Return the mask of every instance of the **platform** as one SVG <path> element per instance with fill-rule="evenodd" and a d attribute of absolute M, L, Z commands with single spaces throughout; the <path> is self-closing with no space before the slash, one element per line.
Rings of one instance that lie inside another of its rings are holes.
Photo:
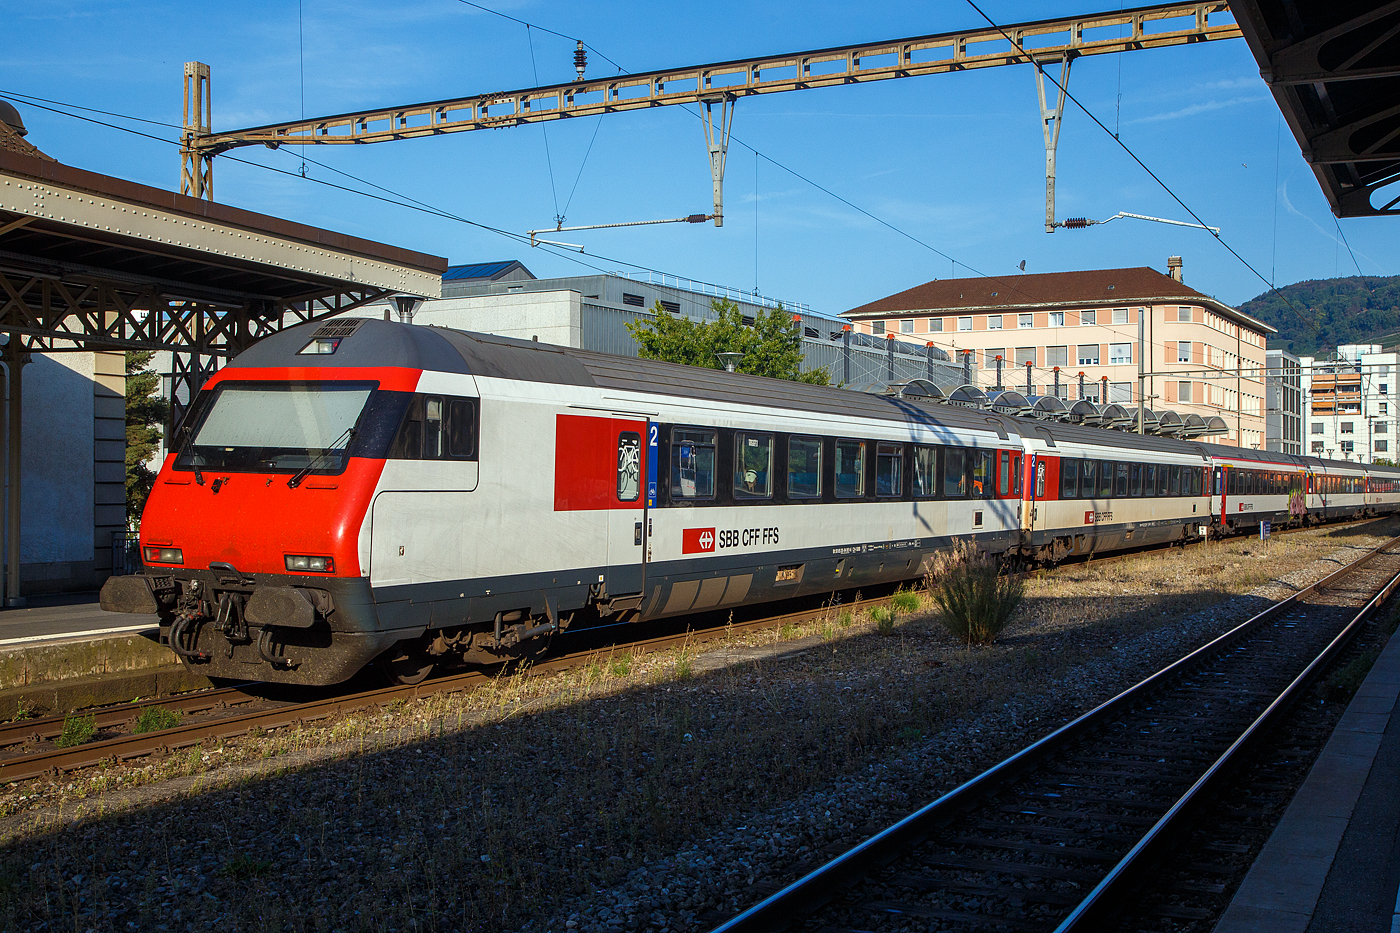
<path fill-rule="evenodd" d="M 1400 686 L 1400 639 L 1393 635 L 1351 702 L 1330 739 L 1217 926 L 1214 933 L 1336 933 L 1400 931 L 1400 760 L 1400 716 L 1395 715 Z"/>
<path fill-rule="evenodd" d="M 170 649 L 158 642 L 157 616 L 103 612 L 94 593 L 29 598 L 27 606 L 0 610 L 0 721 L 20 715 L 62 714 L 92 706 L 124 702 L 140 697 L 160 696 L 208 686 L 208 679 L 187 672 Z"/>

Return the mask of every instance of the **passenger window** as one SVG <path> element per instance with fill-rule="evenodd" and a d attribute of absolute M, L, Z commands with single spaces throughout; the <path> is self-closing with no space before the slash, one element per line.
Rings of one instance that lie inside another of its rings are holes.
<path fill-rule="evenodd" d="M 858 498 L 864 496 L 865 468 L 864 456 L 866 446 L 864 442 L 838 440 L 835 445 L 836 455 L 835 467 L 836 475 L 836 496 L 840 498 Z"/>
<path fill-rule="evenodd" d="M 1035 476 L 1035 490 L 1034 494 L 1036 498 L 1043 498 L 1045 495 L 1045 464 L 1043 460 L 1035 461 L 1036 478 Z"/>
<path fill-rule="evenodd" d="M 1153 464 L 1148 464 L 1144 466 L 1145 473 L 1143 493 L 1146 496 L 1155 496 L 1157 483 L 1157 466 Z"/>
<path fill-rule="evenodd" d="M 1133 497 L 1141 497 L 1143 493 L 1143 465 L 1136 463 L 1130 464 L 1129 479 L 1129 484 L 1130 488 L 1129 495 Z"/>
<path fill-rule="evenodd" d="M 882 497 L 899 497 L 903 495 L 902 480 L 903 448 L 902 444 L 878 443 L 877 448 L 876 495 Z"/>
<path fill-rule="evenodd" d="M 771 498 L 773 446 L 771 435 L 735 433 L 735 453 L 734 498 Z"/>
<path fill-rule="evenodd" d="M 620 432 L 618 440 L 617 478 L 616 494 L 619 501 L 626 502 L 636 501 L 640 497 L 641 479 L 640 457 L 641 443 L 640 435 L 635 432 Z"/>
<path fill-rule="evenodd" d="M 1078 497 L 1079 484 L 1078 479 L 1080 464 L 1079 460 L 1068 458 L 1062 458 L 1060 462 L 1061 476 L 1061 484 L 1060 499 L 1073 499 Z"/>
<path fill-rule="evenodd" d="M 1012 455 L 1012 494 L 1019 498 L 1021 494 L 1021 472 L 1022 460 L 1019 454 Z"/>
<path fill-rule="evenodd" d="M 790 498 L 812 498 L 819 497 L 821 493 L 821 462 L 822 442 L 820 438 L 802 437 L 791 437 L 789 443 L 788 468 L 788 494 Z"/>
<path fill-rule="evenodd" d="M 970 455 L 973 459 L 973 475 L 972 494 L 974 498 L 991 498 L 992 491 L 994 455 L 993 451 L 969 451 Z"/>
<path fill-rule="evenodd" d="M 936 448 L 925 446 L 916 446 L 914 452 L 914 493 L 916 497 L 928 497 L 937 495 L 936 484 Z"/>
<path fill-rule="evenodd" d="M 1097 496 L 1097 485 L 1098 461 L 1090 460 L 1082 460 L 1080 498 L 1091 498 Z"/>
<path fill-rule="evenodd" d="M 716 446 L 716 432 L 710 430 L 674 429 L 672 433 L 672 496 L 681 499 L 704 499 L 713 498 L 715 490 Z"/>
<path fill-rule="evenodd" d="M 1004 496 L 1008 495 L 1010 488 L 1010 470 L 1011 456 L 1009 451 L 1001 451 L 999 454 L 999 467 L 997 481 L 997 495 Z"/>
<path fill-rule="evenodd" d="M 1116 476 L 1114 493 L 1116 497 L 1122 498 L 1127 497 L 1128 493 L 1129 471 L 1129 464 L 1120 462 L 1116 467 Z"/>
<path fill-rule="evenodd" d="M 967 495 L 966 481 L 966 451 L 961 448 L 949 447 L 944 449 L 944 459 L 943 480 L 944 496 L 948 498 L 961 498 Z"/>
<path fill-rule="evenodd" d="M 1168 491 L 1168 467 L 1165 465 L 1157 465 L 1156 472 L 1156 494 L 1159 496 L 1166 496 Z"/>
<path fill-rule="evenodd" d="M 1170 467 L 1168 491 L 1168 495 L 1172 496 L 1176 496 L 1180 495 L 1181 467 L 1175 465 Z"/>
<path fill-rule="evenodd" d="M 473 399 L 455 399 L 448 399 L 446 427 L 448 456 L 461 459 L 476 459 L 476 405 Z"/>
<path fill-rule="evenodd" d="M 1100 464 L 1099 496 L 1104 498 L 1111 497 L 1113 493 L 1113 481 L 1116 465 L 1112 462 L 1106 461 Z"/>

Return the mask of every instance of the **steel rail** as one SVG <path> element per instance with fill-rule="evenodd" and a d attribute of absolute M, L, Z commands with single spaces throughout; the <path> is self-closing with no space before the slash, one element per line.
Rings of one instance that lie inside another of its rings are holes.
<path fill-rule="evenodd" d="M 822 906 L 840 891 L 843 886 L 891 860 L 964 812 L 969 806 L 1056 751 L 1143 698 L 1173 678 L 1221 652 L 1306 597 L 1359 570 L 1381 554 L 1400 544 L 1400 537 L 1394 537 L 1350 563 L 1268 607 L 1246 621 L 1054 731 L 825 864 L 715 928 L 710 933 L 757 933 L 784 929 L 794 918 Z M 1399 574 L 1382 589 L 1387 595 L 1400 579 Z M 1141 864 L 1135 861 L 1123 874 Z M 1367 604 L 1378 604 L 1379 595 Z M 1316 660 L 1307 671 L 1315 671 Z"/>
<path fill-rule="evenodd" d="M 190 747 L 212 738 L 233 738 L 257 729 L 273 729 L 326 719 L 332 716 L 392 702 L 473 689 L 493 681 L 493 673 L 470 671 L 410 685 L 394 686 L 178 726 L 154 732 L 121 736 L 77 746 L 0 759 L 0 782 L 25 780 L 90 767 L 106 761 L 126 761 L 153 753 Z M 739 632 L 756 630 L 819 618 L 833 610 L 833 605 L 650 638 L 602 648 L 594 647 L 533 663 L 524 673 L 548 673 L 583 664 L 621 649 L 633 654 L 648 653 L 687 643 L 698 644 Z M 133 704 L 111 709 L 112 725 L 130 721 Z M 887 603 L 891 597 L 879 597 L 842 604 L 842 608 L 864 608 Z M 139 706 L 158 705 L 167 701 L 139 701 Z"/>
<path fill-rule="evenodd" d="M 91 716 L 95 725 L 100 729 L 132 722 L 144 709 L 155 707 L 178 709 L 183 712 L 198 712 L 230 705 L 239 705 L 261 699 L 244 693 L 239 686 L 221 688 L 214 688 L 161 697 L 143 699 L 88 711 L 76 711 L 66 714 L 0 723 L 0 748 L 30 741 L 40 741 L 54 738 L 61 734 L 65 722 L 77 715 Z"/>

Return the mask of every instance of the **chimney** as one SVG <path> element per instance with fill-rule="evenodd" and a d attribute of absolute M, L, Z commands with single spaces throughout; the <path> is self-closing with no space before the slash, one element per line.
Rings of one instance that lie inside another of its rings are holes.
<path fill-rule="evenodd" d="M 1168 273 L 1172 279 L 1178 282 L 1183 282 L 1183 262 L 1181 256 L 1169 256 L 1167 261 Z"/>

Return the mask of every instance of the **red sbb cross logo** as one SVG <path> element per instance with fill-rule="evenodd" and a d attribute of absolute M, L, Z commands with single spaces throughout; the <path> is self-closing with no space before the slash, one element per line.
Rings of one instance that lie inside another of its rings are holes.
<path fill-rule="evenodd" d="M 683 529 L 682 552 L 686 554 L 697 553 L 713 552 L 715 545 L 715 528 L 708 528 Z"/>
<path fill-rule="evenodd" d="M 1095 524 L 1096 513 L 1093 511 L 1086 511 L 1084 515 L 1084 524 Z"/>

